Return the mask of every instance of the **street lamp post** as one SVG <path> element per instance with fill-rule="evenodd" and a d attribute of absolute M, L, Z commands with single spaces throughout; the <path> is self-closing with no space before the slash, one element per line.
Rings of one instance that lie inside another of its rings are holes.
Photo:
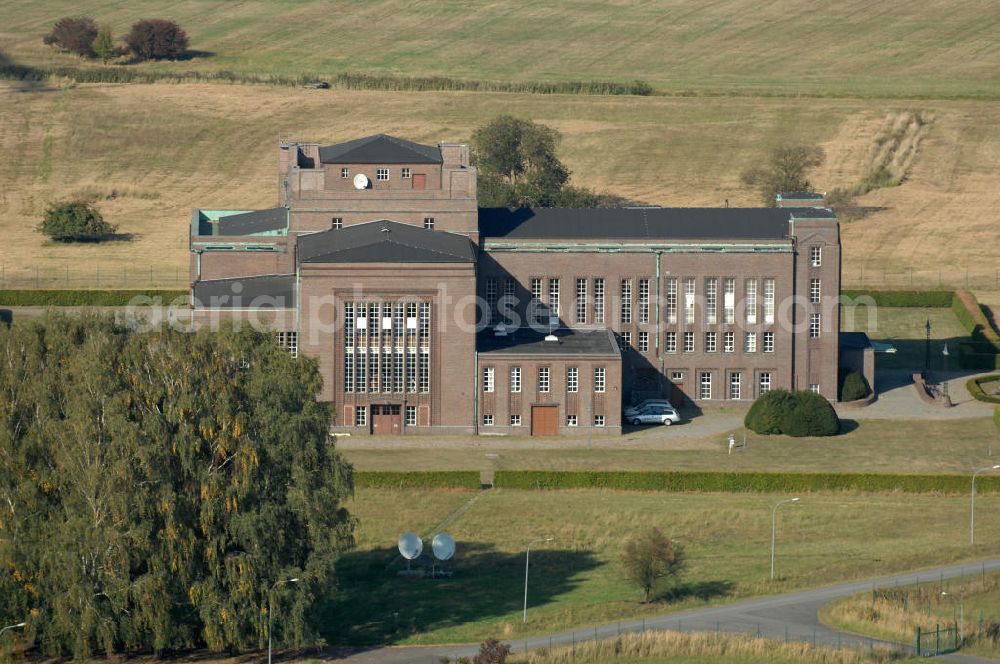
<path fill-rule="evenodd" d="M 524 599 L 523 618 L 523 622 L 526 623 L 527 600 L 528 594 L 528 579 L 529 569 L 530 549 L 533 544 L 544 542 L 553 541 L 552 536 L 547 538 L 537 539 L 530 542 L 527 546 L 526 554 L 525 571 Z"/>
<path fill-rule="evenodd" d="M 789 499 L 783 500 L 774 505 L 772 512 L 771 557 L 770 577 L 773 581 L 775 574 L 775 548 L 776 526 L 776 517 L 778 509 L 781 505 L 788 503 L 797 503 L 801 498 L 796 497 Z"/>
<path fill-rule="evenodd" d="M 296 583 L 300 580 L 297 577 L 285 580 L 281 580 L 274 583 L 268 591 L 267 597 L 268 607 L 268 664 L 272 664 L 272 639 L 273 617 L 273 604 L 271 600 L 271 595 L 275 588 L 286 583 Z"/>
<path fill-rule="evenodd" d="M 970 523 L 970 544 L 974 544 L 975 512 L 975 481 L 978 474 L 992 470 L 1000 469 L 1000 463 L 989 467 L 985 467 L 977 469 L 973 472 L 971 494 Z"/>

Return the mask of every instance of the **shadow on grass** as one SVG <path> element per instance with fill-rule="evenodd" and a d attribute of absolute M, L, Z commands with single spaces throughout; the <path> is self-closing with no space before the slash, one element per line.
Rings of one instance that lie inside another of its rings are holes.
<path fill-rule="evenodd" d="M 840 427 L 837 435 L 844 435 L 852 432 L 858 429 L 860 425 L 857 420 L 841 418 L 840 421 Z"/>
<path fill-rule="evenodd" d="M 662 599 L 671 602 L 679 601 L 690 598 L 694 598 L 704 601 L 711 599 L 730 595 L 735 587 L 733 582 L 726 580 L 712 580 L 708 581 L 687 582 L 679 584 L 658 595 L 656 599 Z"/>
<path fill-rule="evenodd" d="M 456 556 L 448 565 L 452 578 L 406 578 L 397 576 L 397 571 L 406 567 L 400 560 L 386 566 L 397 557 L 395 547 L 349 553 L 338 562 L 336 595 L 321 607 L 317 616 L 319 631 L 330 645 L 392 644 L 416 634 L 497 618 L 520 610 L 523 605 L 525 553 L 500 552 L 488 545 L 478 543 L 460 544 Z M 579 584 L 579 575 L 601 564 L 592 553 L 585 551 L 540 549 L 531 551 L 529 607 L 543 604 L 570 591 Z"/>

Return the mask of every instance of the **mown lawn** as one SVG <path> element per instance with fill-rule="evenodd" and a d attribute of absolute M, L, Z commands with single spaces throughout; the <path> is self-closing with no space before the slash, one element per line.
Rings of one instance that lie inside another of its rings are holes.
<path fill-rule="evenodd" d="M 503 639 L 698 606 L 733 598 L 762 595 L 990 555 L 1000 543 L 1000 495 L 981 496 L 977 504 L 978 544 L 970 546 L 967 539 L 968 496 L 806 494 L 799 505 L 783 507 L 779 515 L 777 581 L 768 581 L 771 507 L 780 495 L 680 494 L 600 491 L 516 491 L 499 488 L 482 495 L 459 519 L 445 528 L 459 542 L 451 579 L 419 580 L 399 578 L 396 540 L 407 529 L 425 534 L 473 492 L 360 490 L 347 507 L 360 519 L 359 548 L 341 561 L 339 593 L 322 614 L 323 627 L 331 643 L 418 643 L 475 642 L 491 636 Z M 639 592 L 624 581 L 618 562 L 623 540 L 654 524 L 686 545 L 690 563 L 680 585 L 651 605 L 641 605 Z M 553 543 L 533 548 L 528 626 L 521 623 L 525 543 L 540 537 L 554 537 Z"/>
<path fill-rule="evenodd" d="M 823 438 L 793 438 L 748 434 L 748 447 L 729 456 L 725 434 L 690 438 L 683 434 L 683 425 L 668 429 L 648 427 L 613 439 L 596 437 L 589 448 L 586 437 L 547 444 L 531 438 L 483 438 L 452 442 L 416 437 L 401 440 L 393 449 L 374 449 L 345 442 L 343 452 L 358 470 L 489 470 L 494 468 L 524 470 L 735 470 L 818 472 L 967 473 L 973 467 L 994 463 L 995 455 L 1000 455 L 1000 440 L 989 417 L 951 420 L 863 420 L 847 422 L 853 430 L 838 436 Z M 498 453 L 497 461 L 485 456 Z"/>
<path fill-rule="evenodd" d="M 632 0 L 567 2 L 526 0 L 471 4 L 457 0 L 416 1 L 402 4 L 391 0 L 335 4 L 313 0 L 292 3 L 258 0 L 236 4 L 222 0 L 194 0 L 166 5 L 154 1 L 40 0 L 0 5 L 0 41 L 11 57 L 29 64 L 81 64 L 75 57 L 61 55 L 42 44 L 42 37 L 61 15 L 90 15 L 122 36 L 136 19 L 158 17 L 175 19 L 187 30 L 199 57 L 179 63 L 153 63 L 146 68 L 292 74 L 328 74 L 340 71 L 505 80 L 643 80 L 673 90 L 915 97 L 1000 94 L 1000 60 L 995 46 L 996 12 L 983 3 L 916 3 L 894 0 L 876 5 L 860 0 L 830 4 L 802 3 L 785 0 L 763 4 L 745 0 L 693 4 L 676 0 Z"/>

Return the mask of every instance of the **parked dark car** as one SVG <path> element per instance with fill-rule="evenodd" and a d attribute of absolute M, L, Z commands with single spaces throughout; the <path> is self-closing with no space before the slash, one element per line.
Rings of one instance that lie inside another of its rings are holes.
<path fill-rule="evenodd" d="M 314 81 L 306 83 L 303 87 L 307 89 L 326 89 L 330 88 L 329 82 L 323 81 Z"/>

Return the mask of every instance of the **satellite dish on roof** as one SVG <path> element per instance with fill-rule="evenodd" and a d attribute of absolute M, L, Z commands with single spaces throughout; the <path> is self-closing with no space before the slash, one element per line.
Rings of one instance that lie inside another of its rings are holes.
<path fill-rule="evenodd" d="M 367 176 L 362 173 L 358 173 L 353 179 L 353 184 L 356 189 L 361 190 L 366 189 L 369 184 L 369 180 Z"/>
<path fill-rule="evenodd" d="M 423 548 L 423 543 L 420 537 L 415 532 L 406 532 L 400 538 L 398 544 L 398 548 L 401 555 L 408 560 L 413 560 L 421 555 Z"/>
<path fill-rule="evenodd" d="M 435 558 L 441 561 L 446 561 L 452 558 L 455 552 L 455 540 L 448 534 L 443 532 L 436 535 L 432 541 L 432 550 Z"/>

